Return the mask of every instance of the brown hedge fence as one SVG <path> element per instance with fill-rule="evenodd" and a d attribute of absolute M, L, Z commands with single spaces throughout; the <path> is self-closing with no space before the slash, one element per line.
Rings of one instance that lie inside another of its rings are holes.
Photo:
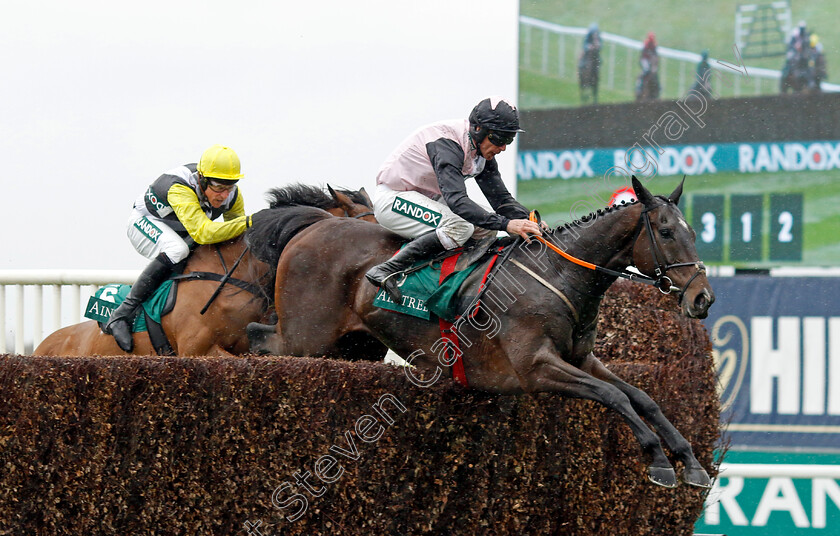
<path fill-rule="evenodd" d="M 691 534 L 706 492 L 683 485 L 671 491 L 649 484 L 637 445 L 624 421 L 594 403 L 544 394 L 533 396 L 498 396 L 469 392 L 444 379 L 425 389 L 412 385 L 398 368 L 381 364 L 284 357 L 208 358 L 38 358 L 5 355 L 0 360 L 0 535 L 192 534 L 473 535 L 672 535 Z M 646 390 L 694 446 L 699 460 L 710 469 L 719 420 L 708 337 L 701 323 L 678 317 L 673 300 L 644 287 L 618 283 L 603 304 L 598 351 L 613 371 Z"/>

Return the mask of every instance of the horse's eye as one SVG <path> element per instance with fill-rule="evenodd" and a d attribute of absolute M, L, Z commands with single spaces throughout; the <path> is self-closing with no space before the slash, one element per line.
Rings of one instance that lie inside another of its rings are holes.
<path fill-rule="evenodd" d="M 665 228 L 661 228 L 663 229 L 659 229 L 660 235 L 664 238 L 668 239 L 673 238 L 673 232 L 671 229 Z"/>

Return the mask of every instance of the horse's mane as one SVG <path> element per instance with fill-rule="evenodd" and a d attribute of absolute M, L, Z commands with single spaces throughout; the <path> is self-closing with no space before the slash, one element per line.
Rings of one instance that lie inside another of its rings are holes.
<path fill-rule="evenodd" d="M 616 213 L 626 208 L 639 203 L 639 201 L 626 202 L 622 201 L 620 204 L 608 206 L 590 213 L 571 222 L 563 223 L 556 228 L 551 232 L 559 232 L 564 230 L 568 230 L 572 227 L 589 227 L 595 219 L 607 215 Z M 656 194 L 655 198 L 667 204 L 673 204 L 666 196 Z"/>
<path fill-rule="evenodd" d="M 263 209 L 254 215 L 253 224 L 246 232 L 245 239 L 252 253 L 255 257 L 269 266 L 273 273 L 276 268 L 281 253 L 286 245 L 298 232 L 315 223 L 333 216 L 321 209 L 308 206 L 281 206 L 277 208 Z"/>
<path fill-rule="evenodd" d="M 320 208 L 324 210 L 338 207 L 334 198 L 320 187 L 297 183 L 291 185 L 270 189 L 265 196 L 270 208 L 276 208 L 294 206 L 304 206 Z M 364 196 L 357 191 L 342 189 L 336 189 L 336 191 L 346 195 L 355 203 L 368 206 L 368 203 Z"/>
<path fill-rule="evenodd" d="M 624 208 L 639 202 L 635 201 L 628 203 L 622 201 L 620 204 L 608 206 L 597 210 L 570 222 L 563 223 L 553 230 L 553 232 L 558 232 L 571 229 L 573 227 L 587 227 L 591 225 L 592 221 L 600 217 L 620 211 Z"/>

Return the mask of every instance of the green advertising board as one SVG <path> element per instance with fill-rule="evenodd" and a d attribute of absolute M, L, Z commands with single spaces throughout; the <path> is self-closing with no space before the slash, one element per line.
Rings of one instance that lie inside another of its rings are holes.
<path fill-rule="evenodd" d="M 694 527 L 697 533 L 722 534 L 729 536 L 836 536 L 840 531 L 840 454 L 817 454 L 745 451 L 728 451 L 724 457 L 721 475 L 707 499 L 704 512 Z"/>
<path fill-rule="evenodd" d="M 724 224 L 725 220 L 723 195 L 694 195 L 692 226 L 697 234 L 696 246 L 699 257 L 706 262 L 721 262 L 723 258 L 724 238 Z"/>
<path fill-rule="evenodd" d="M 770 204 L 769 208 L 771 228 L 770 232 L 769 255 L 771 260 L 788 261 L 800 261 L 802 257 L 803 213 L 803 196 L 796 194 L 775 194 L 770 196 Z"/>
<path fill-rule="evenodd" d="M 737 263 L 748 261 L 759 261 L 762 257 L 762 251 L 763 195 L 737 194 L 731 196 L 730 222 L 730 261 Z"/>
<path fill-rule="evenodd" d="M 706 263 L 727 263 L 738 265 L 784 261 L 802 261 L 803 237 L 803 197 L 801 193 L 770 193 L 766 194 L 735 194 L 731 195 L 707 194 L 688 195 L 689 201 L 687 209 L 691 223 L 697 234 L 696 243 L 698 254 Z"/>

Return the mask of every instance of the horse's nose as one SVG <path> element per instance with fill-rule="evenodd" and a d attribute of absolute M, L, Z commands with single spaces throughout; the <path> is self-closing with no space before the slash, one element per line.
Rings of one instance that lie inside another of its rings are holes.
<path fill-rule="evenodd" d="M 700 293 L 698 293 L 694 300 L 694 306 L 695 314 L 705 314 L 713 302 L 714 298 L 707 289 L 703 289 Z"/>

